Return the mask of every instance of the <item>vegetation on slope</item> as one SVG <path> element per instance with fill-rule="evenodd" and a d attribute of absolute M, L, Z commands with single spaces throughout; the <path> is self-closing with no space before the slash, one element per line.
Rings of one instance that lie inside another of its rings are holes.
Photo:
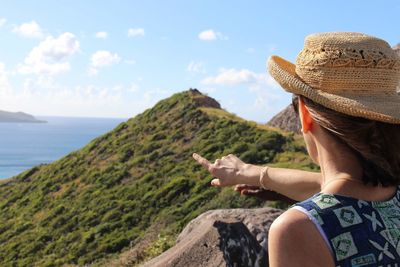
<path fill-rule="evenodd" d="M 209 186 L 210 176 L 190 157 L 194 151 L 212 160 L 232 152 L 248 163 L 263 164 L 269 163 L 281 166 L 294 166 L 309 169 L 316 168 L 305 155 L 304 145 L 291 134 L 284 134 L 258 127 L 253 123 L 218 115 L 223 111 L 208 112 L 214 108 L 206 107 L 209 99 L 195 90 L 190 90 L 161 101 L 154 107 L 120 125 L 110 132 L 94 140 L 83 148 L 51 164 L 38 166 L 0 185 L 0 261 L 3 266 L 62 266 L 66 264 L 79 265 L 102 262 L 132 248 L 151 233 L 156 234 L 147 247 L 137 254 L 134 263 L 160 253 L 172 245 L 174 238 L 189 221 L 206 210 L 217 208 L 253 207 L 263 205 L 257 199 L 241 197 L 230 189 L 223 190 Z"/>

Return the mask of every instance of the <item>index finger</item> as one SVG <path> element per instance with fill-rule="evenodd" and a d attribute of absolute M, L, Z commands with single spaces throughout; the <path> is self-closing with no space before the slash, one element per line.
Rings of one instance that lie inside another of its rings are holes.
<path fill-rule="evenodd" d="M 211 164 L 209 161 L 196 153 L 192 153 L 194 154 L 192 155 L 194 159 L 204 167 L 207 169 L 209 169 L 209 167 Z"/>

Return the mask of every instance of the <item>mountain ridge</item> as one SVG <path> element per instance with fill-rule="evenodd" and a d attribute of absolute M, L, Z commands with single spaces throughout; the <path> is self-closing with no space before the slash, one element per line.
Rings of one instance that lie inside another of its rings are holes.
<path fill-rule="evenodd" d="M 0 184 L 0 241 L 3 245 L 0 249 L 0 260 L 4 266 L 51 266 L 78 265 L 109 266 L 108 261 L 124 253 L 135 252 L 134 265 L 161 253 L 173 245 L 181 229 L 191 220 L 205 211 L 217 208 L 246 208 L 264 206 L 263 202 L 250 198 L 242 197 L 229 188 L 219 189 L 208 185 L 212 177 L 190 157 L 195 151 L 212 160 L 232 152 L 248 163 L 263 164 L 269 163 L 273 166 L 295 166 L 310 170 L 317 169 L 307 156 L 301 138 L 291 133 L 284 133 L 246 121 L 220 108 L 218 102 L 194 89 L 172 95 L 159 102 L 153 107 L 119 125 L 111 131 L 93 140 L 82 148 L 50 164 L 37 166 Z"/>

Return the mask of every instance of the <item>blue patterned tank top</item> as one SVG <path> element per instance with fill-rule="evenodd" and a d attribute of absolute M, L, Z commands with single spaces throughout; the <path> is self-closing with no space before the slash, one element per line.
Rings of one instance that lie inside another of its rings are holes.
<path fill-rule="evenodd" d="M 344 267 L 351 266 L 355 267 L 364 266 L 373 266 L 400 267 L 400 185 L 395 195 L 390 200 L 378 202 L 372 201 L 366 201 L 344 196 L 324 193 L 319 193 L 304 201 L 296 204 L 292 207 L 306 214 L 315 225 L 328 245 L 334 259 L 336 266 Z"/>

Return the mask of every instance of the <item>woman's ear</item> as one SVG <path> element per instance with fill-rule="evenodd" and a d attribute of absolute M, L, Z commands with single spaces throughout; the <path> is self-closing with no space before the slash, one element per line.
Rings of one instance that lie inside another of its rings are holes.
<path fill-rule="evenodd" d="M 305 105 L 303 100 L 302 97 L 299 97 L 299 114 L 302 126 L 303 133 L 306 133 L 311 130 L 314 122 L 308 109 Z"/>

